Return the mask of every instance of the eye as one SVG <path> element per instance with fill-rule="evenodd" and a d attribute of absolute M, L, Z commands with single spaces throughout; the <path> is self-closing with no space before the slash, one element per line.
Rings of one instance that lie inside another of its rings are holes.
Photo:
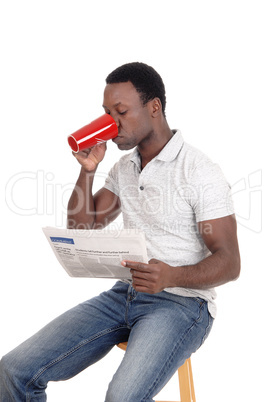
<path fill-rule="evenodd" d="M 121 115 L 125 115 L 127 113 L 127 109 L 126 111 L 120 112 L 118 112 L 120 116 Z"/>
<path fill-rule="evenodd" d="M 105 113 L 110 115 L 110 111 L 106 106 L 102 105 Z"/>

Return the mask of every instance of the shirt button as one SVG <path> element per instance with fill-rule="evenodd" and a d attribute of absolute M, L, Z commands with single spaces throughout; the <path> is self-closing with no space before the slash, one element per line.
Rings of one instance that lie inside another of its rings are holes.
<path fill-rule="evenodd" d="M 142 186 L 140 186 L 140 190 L 144 190 L 144 187 Z"/>

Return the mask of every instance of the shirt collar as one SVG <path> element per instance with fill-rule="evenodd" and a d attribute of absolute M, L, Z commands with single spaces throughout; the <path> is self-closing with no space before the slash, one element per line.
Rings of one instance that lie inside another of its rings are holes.
<path fill-rule="evenodd" d="M 172 130 L 174 133 L 173 137 L 171 138 L 165 146 L 160 152 L 154 159 L 155 160 L 160 160 L 165 162 L 169 162 L 175 159 L 179 153 L 182 148 L 184 141 L 181 133 L 180 130 Z M 140 155 L 137 146 L 132 153 L 131 156 L 130 160 L 136 164 L 138 166 L 140 166 Z"/>
<path fill-rule="evenodd" d="M 161 152 L 154 158 L 162 161 L 169 162 L 175 159 L 179 153 L 184 143 L 184 141 L 181 133 L 180 130 L 172 130 L 174 133 L 173 137 L 172 137 L 161 151 Z"/>

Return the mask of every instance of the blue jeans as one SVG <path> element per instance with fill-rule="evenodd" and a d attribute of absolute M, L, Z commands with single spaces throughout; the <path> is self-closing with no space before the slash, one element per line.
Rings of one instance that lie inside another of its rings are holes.
<path fill-rule="evenodd" d="M 106 396 L 106 402 L 128 402 L 151 401 L 188 357 L 200 347 L 210 331 L 213 320 L 208 311 L 206 302 L 202 299 L 177 296 L 164 291 L 154 295 L 138 293 L 129 284 L 117 282 L 113 288 L 88 301 L 82 303 L 55 319 L 33 336 L 2 358 L 0 368 L 0 402 L 46 401 L 46 389 L 48 381 L 57 381 L 69 379 L 106 355 L 118 343 L 128 340 L 128 347 L 123 359 L 109 386 Z"/>

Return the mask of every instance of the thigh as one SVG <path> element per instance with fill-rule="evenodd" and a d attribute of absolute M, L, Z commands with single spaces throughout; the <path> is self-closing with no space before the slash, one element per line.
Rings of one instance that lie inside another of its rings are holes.
<path fill-rule="evenodd" d="M 119 401 L 122 396 L 124 401 L 151 401 L 188 357 L 199 348 L 209 331 L 213 320 L 209 315 L 206 302 L 200 299 L 180 297 L 163 292 L 157 297 L 146 295 L 145 312 L 141 313 L 140 307 L 136 306 L 139 311 L 139 315 L 133 323 L 128 342 L 128 347 L 121 364 L 112 381 L 109 388 L 106 401 Z M 148 304 L 147 299 L 152 303 Z"/>
<path fill-rule="evenodd" d="M 118 283 L 115 287 L 97 297 L 78 305 L 60 316 L 47 325 L 37 333 L 7 355 L 3 357 L 3 366 L 8 367 L 9 377 L 13 377 L 18 384 L 20 389 L 26 387 L 28 391 L 34 388 L 45 388 L 48 381 L 65 380 L 75 375 L 101 358 L 117 343 L 127 340 L 129 332 L 124 320 L 125 308 L 125 303 L 128 285 Z"/>

